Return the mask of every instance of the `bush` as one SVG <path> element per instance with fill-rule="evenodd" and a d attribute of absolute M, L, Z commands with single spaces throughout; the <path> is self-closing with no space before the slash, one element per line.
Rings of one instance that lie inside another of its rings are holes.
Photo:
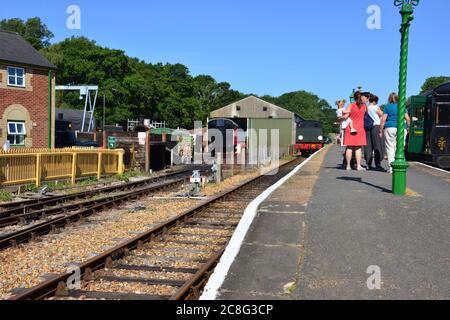
<path fill-rule="evenodd" d="M 9 202 L 13 200 L 13 197 L 11 193 L 4 190 L 0 190 L 0 201 L 5 202 Z"/>

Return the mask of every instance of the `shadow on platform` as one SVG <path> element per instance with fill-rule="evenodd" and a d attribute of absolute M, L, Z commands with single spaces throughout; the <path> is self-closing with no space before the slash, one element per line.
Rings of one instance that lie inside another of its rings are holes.
<path fill-rule="evenodd" d="M 392 193 L 392 191 L 383 187 L 381 187 L 371 183 L 363 181 L 363 179 L 361 178 L 343 177 L 337 177 L 338 180 L 347 181 L 351 181 L 356 182 L 370 186 L 379 190 L 385 193 Z"/>

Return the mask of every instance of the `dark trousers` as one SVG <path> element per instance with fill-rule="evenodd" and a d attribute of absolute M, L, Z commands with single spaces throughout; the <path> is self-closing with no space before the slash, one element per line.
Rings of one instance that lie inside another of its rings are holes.
<path fill-rule="evenodd" d="M 375 160 L 375 166 L 380 167 L 381 163 L 384 158 L 384 149 L 382 144 L 382 140 L 379 135 L 380 126 L 375 126 L 372 130 L 366 131 L 367 145 L 364 149 L 364 155 L 367 166 L 371 167 L 373 163 L 373 160 Z"/>

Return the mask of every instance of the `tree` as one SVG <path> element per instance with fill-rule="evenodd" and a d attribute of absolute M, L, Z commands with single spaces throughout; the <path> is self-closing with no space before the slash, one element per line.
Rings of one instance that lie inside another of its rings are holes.
<path fill-rule="evenodd" d="M 318 120 L 322 122 L 325 134 L 328 134 L 334 131 L 334 123 L 336 119 L 336 113 L 328 103 L 326 100 L 322 99 L 315 94 L 304 91 L 296 91 L 281 95 L 280 97 L 264 96 L 261 98 L 264 100 L 284 108 L 299 115 L 308 120 Z"/>
<path fill-rule="evenodd" d="M 125 125 L 128 119 L 138 119 L 142 117 L 154 120 L 164 120 L 168 126 L 174 128 L 181 127 L 187 129 L 192 129 L 195 121 L 201 121 L 205 124 L 210 112 L 248 96 L 240 92 L 232 89 L 228 82 L 218 82 L 212 77 L 208 75 L 201 75 L 193 77 L 186 66 L 178 64 L 147 63 L 138 59 L 129 57 L 121 50 L 115 50 L 99 46 L 96 42 L 83 37 L 72 37 L 43 49 L 42 53 L 53 63 L 58 67 L 58 83 L 67 85 L 74 84 L 84 84 L 99 85 L 100 91 L 98 96 L 106 98 L 106 122 L 111 123 L 117 123 Z M 332 132 L 335 119 L 335 112 L 326 101 L 311 93 L 303 91 L 296 91 L 278 97 L 264 96 L 263 99 L 285 108 L 306 118 L 323 121 L 325 133 Z M 67 108 L 81 109 L 85 106 L 79 99 L 79 94 L 75 92 L 57 92 L 57 105 Z M 103 109 L 99 107 L 96 116 L 101 118 Z"/>
<path fill-rule="evenodd" d="M 42 21 L 39 17 L 35 17 L 27 20 L 27 21 L 17 18 L 9 19 L 5 19 L 0 21 L 0 29 L 7 31 L 14 32 L 18 33 L 20 35 L 34 47 L 38 50 L 48 47 L 50 44 L 50 40 L 55 36 Z"/>
<path fill-rule="evenodd" d="M 421 89 L 421 93 L 431 90 L 439 86 L 448 82 L 450 82 L 450 76 L 440 76 L 436 77 L 431 77 L 426 80 Z"/>
<path fill-rule="evenodd" d="M 243 95 L 239 92 L 231 89 L 230 84 L 225 82 L 218 83 L 213 77 L 206 75 L 193 77 L 186 66 L 179 64 L 152 64 L 129 57 L 122 50 L 115 50 L 98 46 L 95 42 L 83 37 L 72 37 L 42 50 L 43 54 L 58 67 L 58 82 L 62 84 L 88 84 L 99 85 L 100 89 L 99 95 L 106 97 L 106 119 L 108 123 L 116 123 L 125 124 L 128 119 L 137 119 L 142 117 L 157 120 L 164 120 L 168 126 L 173 127 L 193 128 L 195 120 L 205 122 L 211 111 L 219 108 L 240 99 Z M 70 108 L 82 108 L 83 105 L 78 98 L 78 94 L 73 92 L 58 92 L 57 99 L 58 105 Z M 97 116 L 102 116 L 102 110 L 98 110 Z"/>

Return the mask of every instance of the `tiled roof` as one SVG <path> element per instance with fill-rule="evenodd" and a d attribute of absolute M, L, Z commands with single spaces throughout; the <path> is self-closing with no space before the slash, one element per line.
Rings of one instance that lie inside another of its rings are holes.
<path fill-rule="evenodd" d="M 42 67 L 50 69 L 56 69 L 56 66 L 50 62 L 38 51 L 18 34 L 16 33 L 0 30 L 0 61 L 4 61 L 14 63 L 32 66 Z"/>

